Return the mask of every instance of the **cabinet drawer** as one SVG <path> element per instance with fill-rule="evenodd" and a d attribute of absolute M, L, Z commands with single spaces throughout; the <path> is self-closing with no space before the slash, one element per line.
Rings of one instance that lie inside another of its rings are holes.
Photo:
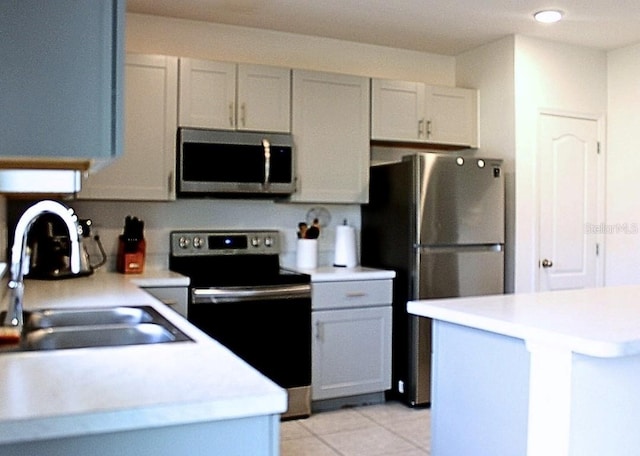
<path fill-rule="evenodd" d="M 389 305 L 392 301 L 392 280 L 364 280 L 358 281 L 320 282 L 312 284 L 312 309 L 320 309 L 344 308 Z"/>

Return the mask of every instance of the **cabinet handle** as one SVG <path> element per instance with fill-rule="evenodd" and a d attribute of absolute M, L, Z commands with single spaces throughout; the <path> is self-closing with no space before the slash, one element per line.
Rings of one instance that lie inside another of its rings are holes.
<path fill-rule="evenodd" d="M 240 108 L 241 112 L 241 123 L 242 127 L 246 127 L 246 105 L 243 101 Z"/>
<path fill-rule="evenodd" d="M 355 298 L 359 298 L 367 296 L 367 293 L 363 292 L 348 292 L 350 293 L 346 293 L 346 298 L 350 298 L 348 299 Z"/>
<path fill-rule="evenodd" d="M 323 340 L 324 338 L 323 330 L 323 326 L 321 322 L 317 320 L 316 325 L 316 339 L 319 340 Z"/>
<path fill-rule="evenodd" d="M 423 132 L 424 130 L 424 119 L 420 119 L 418 122 L 418 138 L 422 138 L 424 134 Z"/>
<path fill-rule="evenodd" d="M 170 196 L 172 192 L 173 194 L 174 188 L 174 183 L 175 181 L 173 171 L 170 171 L 168 175 L 168 193 Z"/>
<path fill-rule="evenodd" d="M 432 133 L 432 128 L 431 130 L 432 125 L 432 121 L 430 120 L 426 122 L 426 138 L 428 139 L 431 137 Z"/>
<path fill-rule="evenodd" d="M 229 104 L 229 118 L 230 126 L 233 127 L 234 127 L 234 103 L 232 102 L 230 103 Z"/>

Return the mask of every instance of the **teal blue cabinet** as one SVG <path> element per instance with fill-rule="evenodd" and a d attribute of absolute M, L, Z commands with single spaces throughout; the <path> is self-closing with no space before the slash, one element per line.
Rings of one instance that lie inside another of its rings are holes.
<path fill-rule="evenodd" d="M 122 151 L 124 40 L 125 0 L 3 0 L 0 9 L 0 57 L 2 64 L 0 74 L 0 158 L 31 157 L 42 159 L 89 159 L 96 163 L 107 162 L 118 156 Z"/>

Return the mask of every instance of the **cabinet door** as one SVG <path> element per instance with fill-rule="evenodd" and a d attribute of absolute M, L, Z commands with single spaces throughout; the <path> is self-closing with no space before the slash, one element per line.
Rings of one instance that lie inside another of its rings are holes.
<path fill-rule="evenodd" d="M 178 122 L 180 126 L 200 128 L 225 129 L 235 129 L 236 64 L 186 58 L 181 58 L 179 64 L 179 94 L 180 98 Z"/>
<path fill-rule="evenodd" d="M 0 17 L 0 53 L 2 61 L 0 86 L 0 157 L 31 157 L 43 159 L 66 159 L 97 163 L 108 162 L 122 153 L 122 77 L 124 62 L 124 0 L 93 1 L 58 0 L 54 1 L 21 0 L 2 2 Z"/>
<path fill-rule="evenodd" d="M 312 400 L 318 400 L 385 391 L 391 387 L 391 306 L 312 312 L 313 337 L 312 352 Z"/>
<path fill-rule="evenodd" d="M 472 89 L 428 86 L 426 99 L 427 113 L 427 141 L 436 143 L 477 146 L 477 91 Z"/>
<path fill-rule="evenodd" d="M 292 105 L 292 130 L 296 149 L 298 185 L 297 191 L 290 199 L 301 202 L 354 203 L 365 203 L 368 199 L 369 165 L 369 108 L 370 102 L 369 79 L 355 76 L 293 70 Z"/>
<path fill-rule="evenodd" d="M 378 79 L 372 79 L 372 100 L 371 107 L 372 125 L 371 138 L 384 140 L 413 141 L 425 140 L 425 84 L 421 83 Z"/>
<path fill-rule="evenodd" d="M 126 56 L 125 75 L 126 80 L 125 113 L 126 132 L 124 153 L 122 157 L 87 178 L 82 187 L 80 198 L 89 199 L 159 200 L 175 199 L 173 176 L 175 164 L 175 145 L 177 105 L 177 58 L 158 55 L 143 55 L 131 54 Z"/>
<path fill-rule="evenodd" d="M 282 132 L 290 132 L 291 98 L 291 70 L 286 68 L 257 65 L 248 65 L 238 64 L 237 85 L 237 129 L 242 130 Z"/>

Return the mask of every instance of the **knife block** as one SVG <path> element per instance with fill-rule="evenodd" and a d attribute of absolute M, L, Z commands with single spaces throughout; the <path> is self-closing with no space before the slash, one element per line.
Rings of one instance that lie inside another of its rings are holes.
<path fill-rule="evenodd" d="M 143 273 L 144 269 L 146 250 L 146 244 L 145 239 L 126 239 L 120 235 L 118 244 L 117 263 L 117 271 L 121 273 L 128 274 Z"/>

